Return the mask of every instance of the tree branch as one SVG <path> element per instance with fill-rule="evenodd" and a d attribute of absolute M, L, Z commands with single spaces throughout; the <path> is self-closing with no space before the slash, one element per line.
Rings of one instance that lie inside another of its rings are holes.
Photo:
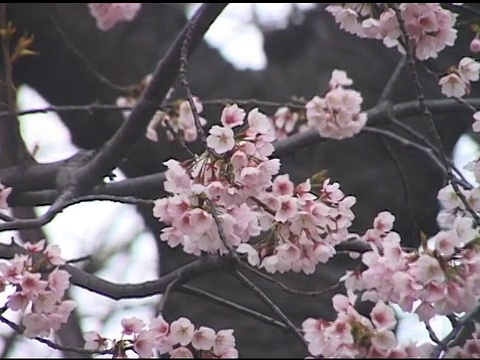
<path fill-rule="evenodd" d="M 176 78 L 180 67 L 180 53 L 185 37 L 193 23 L 195 23 L 195 30 L 192 34 L 188 53 L 189 57 L 198 46 L 207 30 L 227 5 L 226 3 L 203 4 L 178 36 L 162 60 L 158 63 L 151 80 L 141 97 L 139 101 L 130 114 L 127 119 L 113 136 L 94 157 L 88 164 L 78 170 L 77 174 L 80 187 L 84 189 L 89 189 L 95 185 L 108 173 L 112 171 L 121 160 L 130 150 L 135 143 L 144 133 L 146 127 L 157 110 L 158 106 L 165 98 Z"/>

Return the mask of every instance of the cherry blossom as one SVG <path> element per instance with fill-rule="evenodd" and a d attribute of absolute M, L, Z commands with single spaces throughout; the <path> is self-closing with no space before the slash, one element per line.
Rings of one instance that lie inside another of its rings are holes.
<path fill-rule="evenodd" d="M 142 5 L 141 3 L 89 3 L 88 7 L 92 16 L 96 19 L 96 24 L 99 29 L 105 31 L 109 30 L 114 27 L 118 23 L 124 21 L 132 21 L 137 15 Z"/>
<path fill-rule="evenodd" d="M 222 127 L 215 125 L 210 129 L 209 134 L 210 134 L 207 138 L 207 146 L 218 154 L 222 154 L 229 151 L 233 149 L 235 145 L 234 132 L 228 127 Z"/>
<path fill-rule="evenodd" d="M 160 315 L 150 321 L 150 326 L 146 327 L 144 321 L 137 318 L 121 319 L 121 325 L 123 329 L 121 339 L 109 339 L 102 336 L 97 331 L 91 331 L 83 334 L 86 341 L 85 348 L 93 351 L 114 350 L 114 357 L 126 356 L 126 351 L 131 349 L 142 358 L 150 358 L 155 357 L 157 353 L 161 355 L 167 354 L 171 358 L 195 358 L 199 357 L 206 358 L 238 358 L 238 352 L 235 348 L 236 342 L 231 329 L 220 330 L 216 333 L 213 329 L 201 325 L 197 330 L 189 319 L 182 317 L 170 323 L 166 322 L 163 317 Z"/>
<path fill-rule="evenodd" d="M 455 73 L 451 73 L 442 77 L 439 81 L 439 85 L 441 86 L 441 90 L 444 95 L 448 97 L 457 97 L 459 98 L 467 94 L 468 90 L 468 83 L 459 75 Z"/>
<path fill-rule="evenodd" d="M 194 333 L 194 326 L 189 319 L 182 317 L 177 320 L 173 321 L 170 325 L 170 330 L 169 339 L 173 345 L 178 343 L 183 346 L 189 344 L 192 340 Z"/>
<path fill-rule="evenodd" d="M 7 187 L 5 186 L 0 182 L 0 209 L 6 209 L 9 207 L 7 201 L 8 196 L 11 194 L 12 190 L 12 188 L 11 187 Z"/>
<path fill-rule="evenodd" d="M 480 132 L 480 112 L 478 111 L 474 113 L 473 117 L 475 121 L 472 126 L 473 131 L 476 132 Z"/>
<path fill-rule="evenodd" d="M 24 255 L 15 255 L 13 259 L 6 263 L 0 263 L 0 278 L 4 287 L 10 284 L 15 285 L 15 292 L 9 295 L 6 305 L 9 309 L 16 311 L 29 312 L 24 314 L 22 322 L 25 327 L 24 335 L 31 338 L 39 336 L 49 336 L 52 330 L 57 331 L 67 322 L 70 314 L 76 306 L 72 300 L 62 300 L 66 290 L 70 285 L 69 281 L 70 275 L 64 270 L 60 270 L 57 266 L 66 262 L 60 255 L 60 249 L 55 245 L 44 246 L 46 241 L 42 240 L 35 244 L 27 242 L 24 246 L 28 253 Z M 52 265 L 50 269 L 37 272 L 46 264 Z"/>
<path fill-rule="evenodd" d="M 244 120 L 246 114 L 244 110 L 238 107 L 237 104 L 233 104 L 224 108 L 221 115 L 221 122 L 225 127 L 229 127 L 232 128 L 243 124 Z"/>
<path fill-rule="evenodd" d="M 480 40 L 477 36 L 475 37 L 474 37 L 470 43 L 470 51 L 473 53 L 479 53 L 480 51 Z"/>
<path fill-rule="evenodd" d="M 400 15 L 404 23 L 407 35 L 412 46 L 416 57 L 421 60 L 437 57 L 439 52 L 449 46 L 453 46 L 457 36 L 457 31 L 454 27 L 457 15 L 443 8 L 438 3 L 401 3 L 399 7 Z M 392 8 L 374 4 L 347 3 L 328 5 L 325 9 L 334 16 L 341 29 L 360 37 L 382 40 L 387 47 L 397 47 L 400 52 L 406 52 L 399 40 L 401 35 L 400 26 L 395 12 Z"/>
<path fill-rule="evenodd" d="M 469 57 L 463 57 L 460 61 L 458 67 L 458 71 L 460 75 L 466 82 L 473 81 L 478 81 L 479 77 L 480 63 Z"/>
<path fill-rule="evenodd" d="M 193 347 L 199 350 L 207 350 L 211 349 L 215 342 L 216 336 L 215 332 L 213 329 L 202 326 L 199 329 L 195 330 L 191 341 Z"/>
<path fill-rule="evenodd" d="M 121 324 L 123 328 L 122 333 L 126 335 L 131 335 L 134 333 L 138 333 L 144 328 L 145 324 L 142 320 L 134 317 L 130 318 L 125 318 L 121 320 Z"/>
<path fill-rule="evenodd" d="M 363 98 L 359 92 L 349 89 L 345 89 L 341 84 L 352 84 L 351 80 L 342 72 L 338 70 L 334 70 L 330 81 L 331 89 L 323 98 L 316 96 L 306 104 L 306 113 L 309 126 L 317 129 L 320 135 L 327 138 L 340 139 L 351 137 L 358 133 L 365 126 L 367 119 L 366 113 L 361 112 L 361 105 Z"/>
<path fill-rule="evenodd" d="M 286 107 L 280 107 L 275 113 L 271 119 L 272 124 L 275 128 L 275 135 L 278 140 L 284 139 L 285 138 L 294 131 L 296 125 L 299 119 L 299 115 L 298 112 L 293 112 L 290 108 Z"/>
<path fill-rule="evenodd" d="M 354 306 L 357 297 L 351 291 L 347 291 L 347 296 L 336 294 L 332 300 L 338 317 L 333 321 L 328 321 L 321 319 L 307 318 L 302 324 L 305 339 L 308 344 L 308 349 L 311 355 L 331 358 L 394 357 L 394 354 L 409 354 L 415 357 L 422 357 L 429 353 L 431 347 L 427 345 L 399 345 L 395 335 L 391 330 L 397 323 L 392 309 L 382 301 L 377 302 L 370 314 L 372 321 L 358 313 Z M 423 350 L 427 346 L 429 350 Z"/>

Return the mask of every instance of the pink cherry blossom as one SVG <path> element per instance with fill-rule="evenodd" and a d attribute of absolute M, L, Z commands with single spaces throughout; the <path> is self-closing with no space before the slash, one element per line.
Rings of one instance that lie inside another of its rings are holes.
<path fill-rule="evenodd" d="M 191 351 L 187 348 L 182 346 L 175 349 L 170 352 L 170 358 L 194 358 L 194 357 Z"/>
<path fill-rule="evenodd" d="M 234 358 L 238 358 L 239 356 L 238 350 L 235 348 L 232 347 L 230 348 L 225 349 L 225 351 L 218 355 L 220 359 L 221 358 L 230 359 Z"/>
<path fill-rule="evenodd" d="M 332 75 L 330 80 L 329 83 L 330 88 L 335 88 L 339 86 L 346 87 L 344 86 L 349 86 L 353 84 L 353 80 L 347 76 L 347 73 L 343 70 L 335 69 L 332 71 Z"/>
<path fill-rule="evenodd" d="M 41 252 L 44 250 L 45 246 L 45 240 L 43 239 L 33 244 L 27 241 L 23 246 L 28 252 L 37 253 Z"/>
<path fill-rule="evenodd" d="M 16 292 L 8 296 L 7 306 L 12 310 L 15 311 L 25 311 L 31 300 L 31 296 L 28 296 L 28 295 L 21 292 Z"/>
<path fill-rule="evenodd" d="M 448 231 L 439 231 L 433 238 L 435 249 L 444 256 L 450 256 L 454 254 L 456 246 L 461 245 L 457 235 L 453 229 Z"/>
<path fill-rule="evenodd" d="M 278 196 L 287 195 L 293 195 L 294 191 L 294 185 L 290 180 L 290 178 L 288 174 L 283 174 L 285 175 L 281 175 L 277 176 L 273 182 L 272 189 L 273 194 Z"/>
<path fill-rule="evenodd" d="M 388 232 L 393 229 L 393 225 L 395 218 L 389 211 L 383 211 L 378 214 L 374 220 L 373 224 L 374 228 L 382 232 Z"/>
<path fill-rule="evenodd" d="M 67 271 L 56 268 L 49 274 L 48 279 L 49 288 L 59 299 L 62 298 L 66 290 L 71 285 L 69 280 L 71 276 Z"/>
<path fill-rule="evenodd" d="M 376 328 L 380 330 L 384 329 L 386 330 L 390 330 L 394 328 L 397 322 L 393 309 L 385 304 L 383 301 L 379 301 L 374 307 L 371 312 L 371 317 L 372 321 Z"/>
<path fill-rule="evenodd" d="M 0 182 L 0 209 L 6 209 L 9 207 L 7 201 L 8 196 L 11 194 L 12 190 L 12 188 L 11 187 L 7 187 L 5 186 Z"/>
<path fill-rule="evenodd" d="M 406 32 L 416 57 L 421 60 L 437 57 L 439 52 L 448 46 L 452 46 L 457 38 L 457 31 L 454 27 L 457 15 L 445 9 L 436 3 L 402 3 L 399 7 L 401 17 L 405 24 Z M 405 50 L 399 40 L 401 32 L 396 13 L 392 8 L 373 4 L 346 3 L 327 5 L 326 10 L 332 14 L 341 29 L 360 37 L 382 40 L 387 47 L 397 47 L 403 54 Z"/>
<path fill-rule="evenodd" d="M 244 120 L 246 114 L 244 109 L 240 108 L 235 104 L 223 108 L 221 116 L 221 123 L 226 127 L 232 128 L 243 124 Z"/>
<path fill-rule="evenodd" d="M 194 326 L 189 319 L 185 318 L 186 317 L 182 317 L 170 323 L 170 330 L 169 339 L 172 344 L 176 344 L 178 343 L 182 346 L 188 345 L 192 340 L 194 333 Z"/>
<path fill-rule="evenodd" d="M 253 135 L 260 134 L 267 134 L 273 131 L 273 128 L 268 118 L 256 108 L 253 108 L 248 114 L 248 123 L 251 131 Z"/>
<path fill-rule="evenodd" d="M 460 75 L 465 82 L 474 81 L 478 81 L 479 77 L 480 63 L 469 57 L 464 57 L 459 61 L 458 71 Z"/>
<path fill-rule="evenodd" d="M 467 94 L 468 88 L 468 84 L 457 73 L 451 73 L 442 77 L 439 81 L 439 85 L 441 86 L 441 90 L 444 95 L 448 97 L 457 97 L 459 98 Z"/>
<path fill-rule="evenodd" d="M 114 27 L 118 23 L 124 21 L 131 21 L 135 18 L 141 7 L 142 3 L 89 3 L 88 6 L 91 14 L 96 20 L 96 24 L 99 29 L 105 31 L 109 30 Z"/>
<path fill-rule="evenodd" d="M 456 193 L 452 185 L 450 184 L 449 184 L 439 190 L 437 196 L 437 198 L 441 203 L 443 207 L 449 210 L 451 210 L 461 205 L 462 204 L 461 200 Z"/>
<path fill-rule="evenodd" d="M 134 349 L 137 354 L 142 358 L 151 358 L 153 355 L 153 350 L 155 347 L 155 341 L 154 334 L 149 331 L 142 331 L 137 335 L 135 336 L 133 344 Z"/>
<path fill-rule="evenodd" d="M 56 296 L 51 292 L 43 292 L 36 297 L 33 302 L 35 309 L 34 307 L 35 312 L 40 313 L 51 313 L 56 311 L 56 307 L 58 302 L 58 297 Z"/>
<path fill-rule="evenodd" d="M 42 337 L 46 337 L 50 335 L 51 330 L 50 323 L 47 317 L 41 314 L 33 313 L 28 313 L 23 318 L 22 323 L 25 328 L 23 335 L 29 338 L 33 338 L 38 336 Z"/>
<path fill-rule="evenodd" d="M 299 115 L 298 112 L 293 112 L 290 108 L 286 107 L 281 107 L 276 111 L 271 120 L 275 129 L 275 135 L 278 141 L 279 140 L 286 138 L 289 134 L 293 132 L 296 125 L 299 119 Z"/>
<path fill-rule="evenodd" d="M 281 222 L 285 222 L 290 219 L 294 217 L 297 211 L 297 204 L 294 198 L 290 196 L 286 195 L 284 196 L 280 196 L 279 199 L 279 203 L 278 208 L 275 215 L 275 220 Z"/>
<path fill-rule="evenodd" d="M 473 117 L 475 121 L 473 125 L 472 126 L 474 132 L 480 132 L 480 111 L 478 111 L 474 113 Z"/>
<path fill-rule="evenodd" d="M 475 39 L 474 37 L 470 43 L 470 51 L 473 53 L 479 53 L 480 51 L 480 40 L 476 35 Z"/>
<path fill-rule="evenodd" d="M 121 324 L 123 328 L 122 333 L 126 335 L 130 335 L 138 333 L 142 331 L 145 326 L 145 324 L 142 320 L 135 317 L 130 317 L 132 318 L 124 318 L 121 320 Z"/>
<path fill-rule="evenodd" d="M 45 250 L 44 252 L 46 260 L 52 265 L 56 266 L 60 266 L 65 264 L 65 260 L 60 256 L 61 250 L 59 246 L 53 244 L 49 244 Z"/>
<path fill-rule="evenodd" d="M 225 330 L 221 330 L 217 332 L 213 347 L 213 350 L 214 354 L 218 356 L 224 353 L 230 349 L 235 347 L 236 341 L 234 335 L 233 337 L 233 332 L 235 332 L 231 329 L 227 329 Z"/>
<path fill-rule="evenodd" d="M 26 294 L 31 294 L 31 296 L 33 296 L 40 292 L 44 290 L 48 284 L 45 280 L 41 280 L 41 274 L 37 273 L 32 273 L 26 272 L 23 276 L 21 283 L 22 291 Z"/>
<path fill-rule="evenodd" d="M 146 133 L 146 137 L 150 140 L 154 142 L 158 142 L 159 140 L 158 136 L 157 131 L 158 126 L 166 121 L 169 121 L 168 117 L 167 119 L 167 114 L 162 111 L 157 111 L 150 121 L 148 125 L 147 126 Z"/>
<path fill-rule="evenodd" d="M 306 104 L 306 113 L 309 126 L 316 128 L 321 136 L 336 139 L 340 139 L 354 136 L 365 126 L 367 118 L 365 113 L 361 112 L 361 104 L 363 101 L 361 94 L 356 91 L 342 87 L 336 82 L 341 81 L 348 84 L 347 78 L 339 80 L 333 78 L 333 76 L 339 77 L 338 73 L 332 74 L 331 82 L 337 86 L 333 88 L 323 98 L 316 96 Z"/>
<path fill-rule="evenodd" d="M 195 349 L 202 350 L 210 350 L 213 346 L 215 342 L 216 336 L 215 332 L 213 329 L 206 327 L 202 326 L 194 332 L 192 339 L 192 345 Z"/>
<path fill-rule="evenodd" d="M 235 145 L 234 134 L 230 127 L 221 127 L 216 125 L 211 128 L 209 132 L 211 134 L 207 138 L 207 146 L 218 154 L 222 154 L 227 152 L 233 149 Z"/>
<path fill-rule="evenodd" d="M 154 335 L 156 340 L 163 337 L 167 336 L 169 331 L 169 323 L 164 320 L 163 316 L 160 315 L 150 321 L 150 330 Z"/>

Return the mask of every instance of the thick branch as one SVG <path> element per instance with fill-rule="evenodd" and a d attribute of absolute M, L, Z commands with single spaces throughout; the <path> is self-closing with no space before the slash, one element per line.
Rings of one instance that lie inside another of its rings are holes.
<path fill-rule="evenodd" d="M 3 184 L 14 187 L 14 192 L 9 199 L 10 206 L 41 205 L 51 204 L 59 194 L 56 190 L 49 190 L 26 193 L 21 193 L 26 191 L 48 189 L 55 188 L 55 179 L 57 173 L 64 163 L 64 161 L 46 164 L 34 164 L 24 167 L 13 167 L 0 170 L 0 178 Z M 101 185 L 93 189 L 89 194 L 96 195 L 100 194 L 104 195 L 148 197 L 159 196 L 163 193 L 163 183 L 165 179 L 165 173 L 158 173 Z M 280 157 L 296 149 L 329 140 L 320 137 L 316 129 L 311 129 L 304 132 L 298 133 L 275 143 L 275 155 Z M 454 99 L 439 99 L 435 100 L 426 100 L 427 105 L 433 114 L 470 114 L 472 111 Z M 422 111 L 417 101 L 412 101 L 395 105 L 391 108 L 391 112 L 396 118 L 400 118 L 418 115 Z M 367 111 L 370 126 L 383 122 L 388 115 L 386 106 L 376 106 Z M 480 99 L 474 98 L 464 100 L 475 108 L 480 108 Z M 394 140 L 406 140 L 402 137 L 397 135 Z M 418 150 L 423 151 L 429 149 L 423 145 Z M 434 157 L 434 153 L 428 155 Z"/>
<path fill-rule="evenodd" d="M 180 67 L 180 53 L 184 39 L 192 23 L 195 23 L 195 30 L 191 35 L 189 51 L 187 56 L 191 55 L 200 43 L 210 26 L 227 5 L 226 3 L 214 4 L 203 4 L 174 42 L 163 59 L 158 63 L 151 80 L 134 109 L 126 120 L 115 134 L 95 156 L 89 163 L 79 170 L 80 185 L 87 189 L 94 186 L 122 160 L 131 149 L 135 143 L 144 133 L 146 126 L 157 110 L 158 105 L 163 101 L 178 75 Z"/>

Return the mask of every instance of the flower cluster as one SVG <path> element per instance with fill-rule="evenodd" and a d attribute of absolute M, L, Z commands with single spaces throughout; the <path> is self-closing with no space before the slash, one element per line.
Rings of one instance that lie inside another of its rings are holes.
<path fill-rule="evenodd" d="M 12 187 L 8 187 L 4 186 L 0 181 L 0 209 L 6 209 L 9 207 L 7 201 L 8 196 L 9 196 L 12 191 Z"/>
<path fill-rule="evenodd" d="M 378 301 L 370 313 L 371 320 L 359 314 L 354 307 L 356 296 L 349 292 L 348 297 L 340 294 L 335 295 L 332 300 L 334 308 L 338 314 L 336 320 L 331 322 L 321 319 L 307 318 L 302 325 L 305 339 L 308 343 L 309 352 L 314 356 L 321 356 L 327 358 L 420 358 L 427 357 L 432 349 L 431 345 L 426 343 L 421 345 L 411 343 L 407 345 L 400 345 L 394 334 L 393 330 L 397 323 L 394 311 L 382 301 Z"/>
<path fill-rule="evenodd" d="M 137 15 L 142 5 L 141 3 L 89 3 L 88 6 L 90 13 L 96 20 L 96 25 L 100 30 L 105 31 L 109 30 L 114 27 L 118 23 L 124 21 L 132 21 Z"/>
<path fill-rule="evenodd" d="M 351 208 L 355 202 L 354 197 L 344 195 L 337 183 L 330 183 L 329 178 L 319 186 L 318 195 L 312 194 L 310 180 L 295 186 L 287 174 L 271 178 L 279 172 L 280 163 L 278 159 L 268 159 L 274 150 L 272 142 L 275 138 L 274 131 L 268 118 L 256 109 L 251 110 L 247 116 L 244 110 L 232 104 L 223 110 L 221 118 L 222 126 L 215 125 L 210 130 L 207 139 L 208 150 L 196 158 L 183 164 L 171 159 L 164 164 L 168 167 L 164 189 L 174 195 L 156 200 L 153 214 L 170 227 L 162 229 L 161 239 L 173 247 L 182 245 L 185 252 L 199 255 L 202 251 L 222 254 L 238 246 L 238 252 L 247 253 L 250 264 L 264 268 L 270 272 L 291 270 L 312 273 L 318 262 L 325 262 L 335 254 L 334 246 L 348 237 L 348 229 L 354 217 Z M 266 236 L 253 245 L 246 244 L 251 238 L 260 235 L 262 231 L 268 232 Z M 243 126 L 245 115 L 249 125 L 235 135 L 233 128 Z"/>
<path fill-rule="evenodd" d="M 186 252 L 198 255 L 203 251 L 213 253 L 217 252 L 226 253 L 230 248 L 248 240 L 253 236 L 259 235 L 261 231 L 256 213 L 252 209 L 251 200 L 247 202 L 250 197 L 259 197 L 272 184 L 271 177 L 278 172 L 280 164 L 278 159 L 271 160 L 267 157 L 273 153 L 274 132 L 267 117 L 256 109 L 251 110 L 248 115 L 249 126 L 235 138 L 232 128 L 243 124 L 245 111 L 233 105 L 224 109 L 221 120 L 224 126 L 213 126 L 210 130 L 207 140 L 208 149 L 202 155 L 184 164 L 171 159 L 164 164 L 168 167 L 164 189 L 174 195 L 156 200 L 153 213 L 161 221 L 171 226 L 163 229 L 161 239 L 168 242 L 173 247 L 181 244 Z M 217 220 L 221 223 L 224 240 L 220 236 Z"/>
<path fill-rule="evenodd" d="M 401 247 L 399 234 L 389 230 L 389 224 L 382 235 L 381 250 L 376 241 L 369 242 L 373 250 L 362 254 L 362 261 L 368 268 L 363 271 L 347 271 L 346 275 L 341 278 L 345 283 L 346 288 L 350 290 L 364 290 L 361 300 L 370 300 L 374 302 L 381 300 L 397 303 L 405 311 L 412 313 L 415 301 L 420 301 L 420 305 L 414 310 L 423 321 L 427 321 L 435 315 L 447 315 L 455 312 L 459 313 L 472 310 L 478 302 L 480 291 L 478 284 L 480 283 L 480 256 L 473 245 L 478 233 L 473 229 L 471 218 L 458 216 L 454 221 L 451 229 L 438 232 L 430 241 L 433 245 L 429 248 L 426 244 L 418 251 L 406 252 Z"/>
<path fill-rule="evenodd" d="M 0 292 L 7 290 L 7 286 L 12 285 L 14 292 L 8 296 L 7 307 L 12 310 L 25 312 L 29 306 L 31 311 L 23 317 L 24 335 L 30 338 L 38 336 L 49 336 L 51 330 L 58 331 L 62 325 L 66 323 L 71 312 L 76 307 L 72 300 L 62 300 L 66 290 L 70 285 L 70 274 L 64 270 L 58 268 L 66 262 L 60 257 L 60 248 L 56 245 L 49 245 L 45 248 L 45 240 L 32 244 L 27 242 L 24 246 L 28 253 L 20 255 L 16 254 L 14 258 L 8 262 L 0 262 Z"/>
<path fill-rule="evenodd" d="M 367 116 L 365 112 L 361 112 L 361 106 L 363 99 L 360 93 L 354 90 L 344 88 L 354 83 L 351 79 L 347 77 L 346 72 L 339 70 L 334 70 L 329 84 L 330 90 L 323 98 L 316 96 L 306 104 L 306 114 L 309 126 L 317 129 L 320 135 L 327 138 L 339 139 L 351 137 L 359 133 L 365 125 L 367 120 Z"/>
<path fill-rule="evenodd" d="M 121 324 L 123 328 L 121 338 L 109 340 L 94 330 L 83 335 L 86 341 L 85 348 L 94 351 L 101 351 L 111 349 L 115 358 L 125 358 L 127 350 L 132 350 L 142 358 L 149 358 L 156 357 L 156 352 L 161 355 L 165 354 L 172 358 L 238 358 L 238 352 L 235 347 L 236 340 L 231 329 L 216 332 L 210 328 L 203 326 L 196 329 L 189 319 L 182 317 L 168 324 L 161 315 L 149 321 L 151 325 L 147 328 L 145 323 L 140 319 L 134 317 L 121 319 Z"/>
<path fill-rule="evenodd" d="M 454 27 L 457 15 L 443 8 L 437 3 L 401 3 L 399 7 L 400 16 L 403 20 L 408 37 L 417 58 L 421 60 L 437 57 L 439 52 L 447 46 L 453 46 L 457 36 L 457 31 Z M 400 27 L 395 10 L 385 6 L 389 4 L 348 3 L 327 5 L 326 10 L 334 16 L 336 22 L 340 24 L 340 28 L 359 37 L 382 40 L 387 47 L 397 46 L 400 52 L 405 52 L 400 41 L 401 35 Z"/>
<path fill-rule="evenodd" d="M 452 69 L 450 73 L 440 78 L 439 83 L 443 94 L 448 97 L 461 97 L 470 93 L 471 86 L 470 82 L 479 80 L 480 63 L 469 57 L 465 57 L 460 60 L 458 67 Z"/>
<path fill-rule="evenodd" d="M 329 178 L 323 182 L 318 190 L 318 196 L 310 191 L 311 185 L 309 180 L 294 187 L 288 175 L 280 175 L 274 180 L 271 193 L 266 193 L 261 200 L 277 212 L 273 213 L 264 212 L 262 224 L 268 224 L 271 231 L 270 235 L 255 245 L 243 244 L 238 247 L 237 252 L 247 253 L 249 263 L 254 266 L 259 265 L 269 273 L 291 271 L 309 274 L 313 273 L 318 262 L 325 263 L 336 253 L 334 246 L 349 238 L 348 228 L 351 224 L 354 217 L 351 207 L 355 204 L 355 198 L 351 196 L 345 196 L 339 187 L 338 183 L 331 184 Z"/>

